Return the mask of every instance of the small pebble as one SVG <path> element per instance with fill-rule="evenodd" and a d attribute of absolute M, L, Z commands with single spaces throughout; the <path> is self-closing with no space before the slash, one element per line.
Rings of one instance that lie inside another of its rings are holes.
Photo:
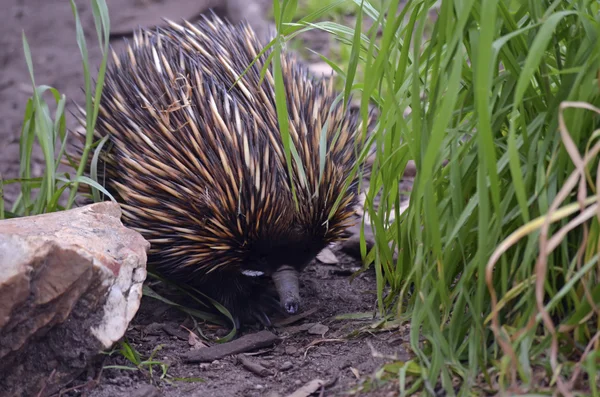
<path fill-rule="evenodd" d="M 161 395 L 160 391 L 155 386 L 147 384 L 143 384 L 145 385 L 141 385 L 139 388 L 132 390 L 127 390 L 127 394 L 131 396 L 132 397 L 157 397 Z"/>
<path fill-rule="evenodd" d="M 339 367 L 340 370 L 342 370 L 351 366 L 352 366 L 352 365 L 351 361 L 347 360 L 343 362 Z"/>
<path fill-rule="evenodd" d="M 286 371 L 292 368 L 293 367 L 293 363 L 291 361 L 287 361 L 283 363 L 280 368 L 281 371 Z"/>
<path fill-rule="evenodd" d="M 309 335 L 310 334 L 323 336 L 329 329 L 327 326 L 319 323 L 316 324 L 308 330 Z"/>
<path fill-rule="evenodd" d="M 297 354 L 298 350 L 296 347 L 292 346 L 287 346 L 285 350 L 286 354 L 291 355 Z"/>
<path fill-rule="evenodd" d="M 255 389 L 260 390 L 264 388 L 264 386 L 259 384 L 258 384 L 254 386 Z"/>
<path fill-rule="evenodd" d="M 273 362 L 265 360 L 257 359 L 256 362 L 266 368 L 272 368 L 273 366 Z"/>
<path fill-rule="evenodd" d="M 317 258 L 321 263 L 326 264 L 335 264 L 339 263 L 339 260 L 330 248 L 327 247 L 321 251 L 317 256 Z"/>
<path fill-rule="evenodd" d="M 218 337 L 222 337 L 226 336 L 229 332 L 227 329 L 223 328 L 220 328 L 216 330 L 215 335 Z"/>
<path fill-rule="evenodd" d="M 298 379 L 294 381 L 294 384 L 297 385 L 301 385 L 302 383 L 302 381 Z"/>

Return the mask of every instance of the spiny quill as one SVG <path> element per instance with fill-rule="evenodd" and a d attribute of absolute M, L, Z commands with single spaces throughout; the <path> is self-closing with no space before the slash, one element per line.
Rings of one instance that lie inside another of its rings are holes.
<path fill-rule="evenodd" d="M 291 314 L 299 310 L 299 273 L 328 244 L 341 238 L 350 221 L 357 198 L 358 181 L 355 176 L 347 189 L 343 189 L 358 157 L 361 127 L 357 113 L 344 109 L 333 88 L 333 80 L 312 78 L 305 67 L 288 54 L 282 55 L 281 62 L 290 116 L 289 131 L 305 170 L 302 174 L 294 161 L 290 180 L 277 119 L 273 75 L 269 68 L 261 85 L 259 75 L 271 51 L 265 52 L 238 82 L 233 85 L 263 48 L 248 24 L 231 25 L 213 15 L 195 24 L 169 22 L 167 27 L 136 31 L 132 44 L 120 55 L 113 53 L 113 64 L 108 68 L 95 133 L 95 140 L 109 135 L 110 148 L 103 151 L 98 169 L 100 180 L 121 205 L 124 224 L 140 232 L 151 243 L 148 264 L 167 277 L 193 286 L 220 302 L 234 315 L 237 325 L 259 322 L 269 326 L 268 310 L 275 306 Z M 323 166 L 319 154 L 323 132 L 328 152 Z M 293 202 L 292 184 L 296 191 L 299 207 Z M 340 196 L 339 206 L 330 219 L 329 215 Z M 73 159 L 77 162 L 83 152 L 79 147 Z M 279 298 L 277 303 L 270 279 L 274 282 Z M 80 142 L 85 140 L 83 133 L 79 133 Z"/>

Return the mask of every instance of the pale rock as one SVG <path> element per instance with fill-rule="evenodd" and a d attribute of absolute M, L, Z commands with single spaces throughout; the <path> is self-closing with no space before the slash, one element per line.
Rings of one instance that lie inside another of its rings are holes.
<path fill-rule="evenodd" d="M 324 62 L 318 62 L 316 63 L 312 63 L 307 65 L 309 70 L 314 76 L 319 78 L 323 77 L 327 77 L 336 76 L 336 72 L 334 70 L 328 63 Z"/>
<path fill-rule="evenodd" d="M 333 252 L 329 247 L 325 247 L 317 256 L 317 258 L 321 263 L 326 264 L 331 264 L 331 265 L 339 263 L 339 260 Z"/>
<path fill-rule="evenodd" d="M 329 327 L 323 324 L 319 323 L 318 323 L 309 329 L 308 328 L 308 333 L 311 334 L 316 335 L 320 335 L 322 338 L 326 332 L 327 333 L 329 329 Z"/>
<path fill-rule="evenodd" d="M 104 350 L 108 349 L 123 336 L 140 305 L 143 283 L 146 277 L 147 252 L 150 245 L 139 233 L 124 227 L 120 220 L 121 212 L 117 203 L 104 202 L 66 211 L 0 221 L 0 374 L 0 395 L 21 396 L 37 395 L 42 388 L 45 395 L 56 393 L 61 386 L 77 377 Z"/>

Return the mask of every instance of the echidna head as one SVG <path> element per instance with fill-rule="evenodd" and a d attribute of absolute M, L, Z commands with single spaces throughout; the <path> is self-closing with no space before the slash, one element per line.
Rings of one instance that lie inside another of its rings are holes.
<path fill-rule="evenodd" d="M 277 244 L 275 247 L 271 242 L 267 245 L 254 246 L 247 260 L 242 269 L 243 274 L 250 277 L 263 276 L 268 276 L 273 280 L 278 294 L 282 308 L 289 314 L 293 314 L 297 313 L 300 307 L 299 280 L 300 273 L 313 258 L 317 255 L 320 250 L 320 245 L 313 242 L 303 241 L 302 243 L 296 242 L 292 244 Z"/>

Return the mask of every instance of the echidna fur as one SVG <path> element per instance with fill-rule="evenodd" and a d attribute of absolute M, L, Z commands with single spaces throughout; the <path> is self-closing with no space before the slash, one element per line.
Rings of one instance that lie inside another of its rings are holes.
<path fill-rule="evenodd" d="M 167 277 L 193 286 L 224 305 L 240 323 L 268 323 L 274 298 L 270 278 L 282 265 L 301 271 L 326 245 L 339 239 L 351 220 L 357 197 L 357 177 L 344 192 L 346 180 L 357 160 L 361 129 L 358 114 L 344 109 L 340 100 L 331 108 L 337 96 L 331 79 L 311 77 L 305 67 L 288 54 L 282 55 L 281 62 L 288 101 L 290 134 L 304 167 L 305 181 L 295 164 L 290 180 L 277 118 L 272 67 L 259 86 L 261 70 L 271 50 L 262 55 L 235 86 L 234 82 L 264 47 L 247 23 L 232 25 L 213 14 L 196 23 L 168 21 L 167 27 L 136 31 L 132 44 L 120 55 L 115 54 L 107 70 L 94 139 L 110 135 L 110 149 L 103 152 L 98 169 L 107 189 L 121 205 L 123 223 L 141 233 L 151 243 L 147 265 Z M 327 153 L 324 165 L 320 163 L 321 133 L 326 133 Z M 340 197 L 338 210 L 328 220 L 328 215 Z M 297 208 L 292 195 L 292 183 L 298 198 Z M 286 307 L 289 314 L 298 309 Z"/>

